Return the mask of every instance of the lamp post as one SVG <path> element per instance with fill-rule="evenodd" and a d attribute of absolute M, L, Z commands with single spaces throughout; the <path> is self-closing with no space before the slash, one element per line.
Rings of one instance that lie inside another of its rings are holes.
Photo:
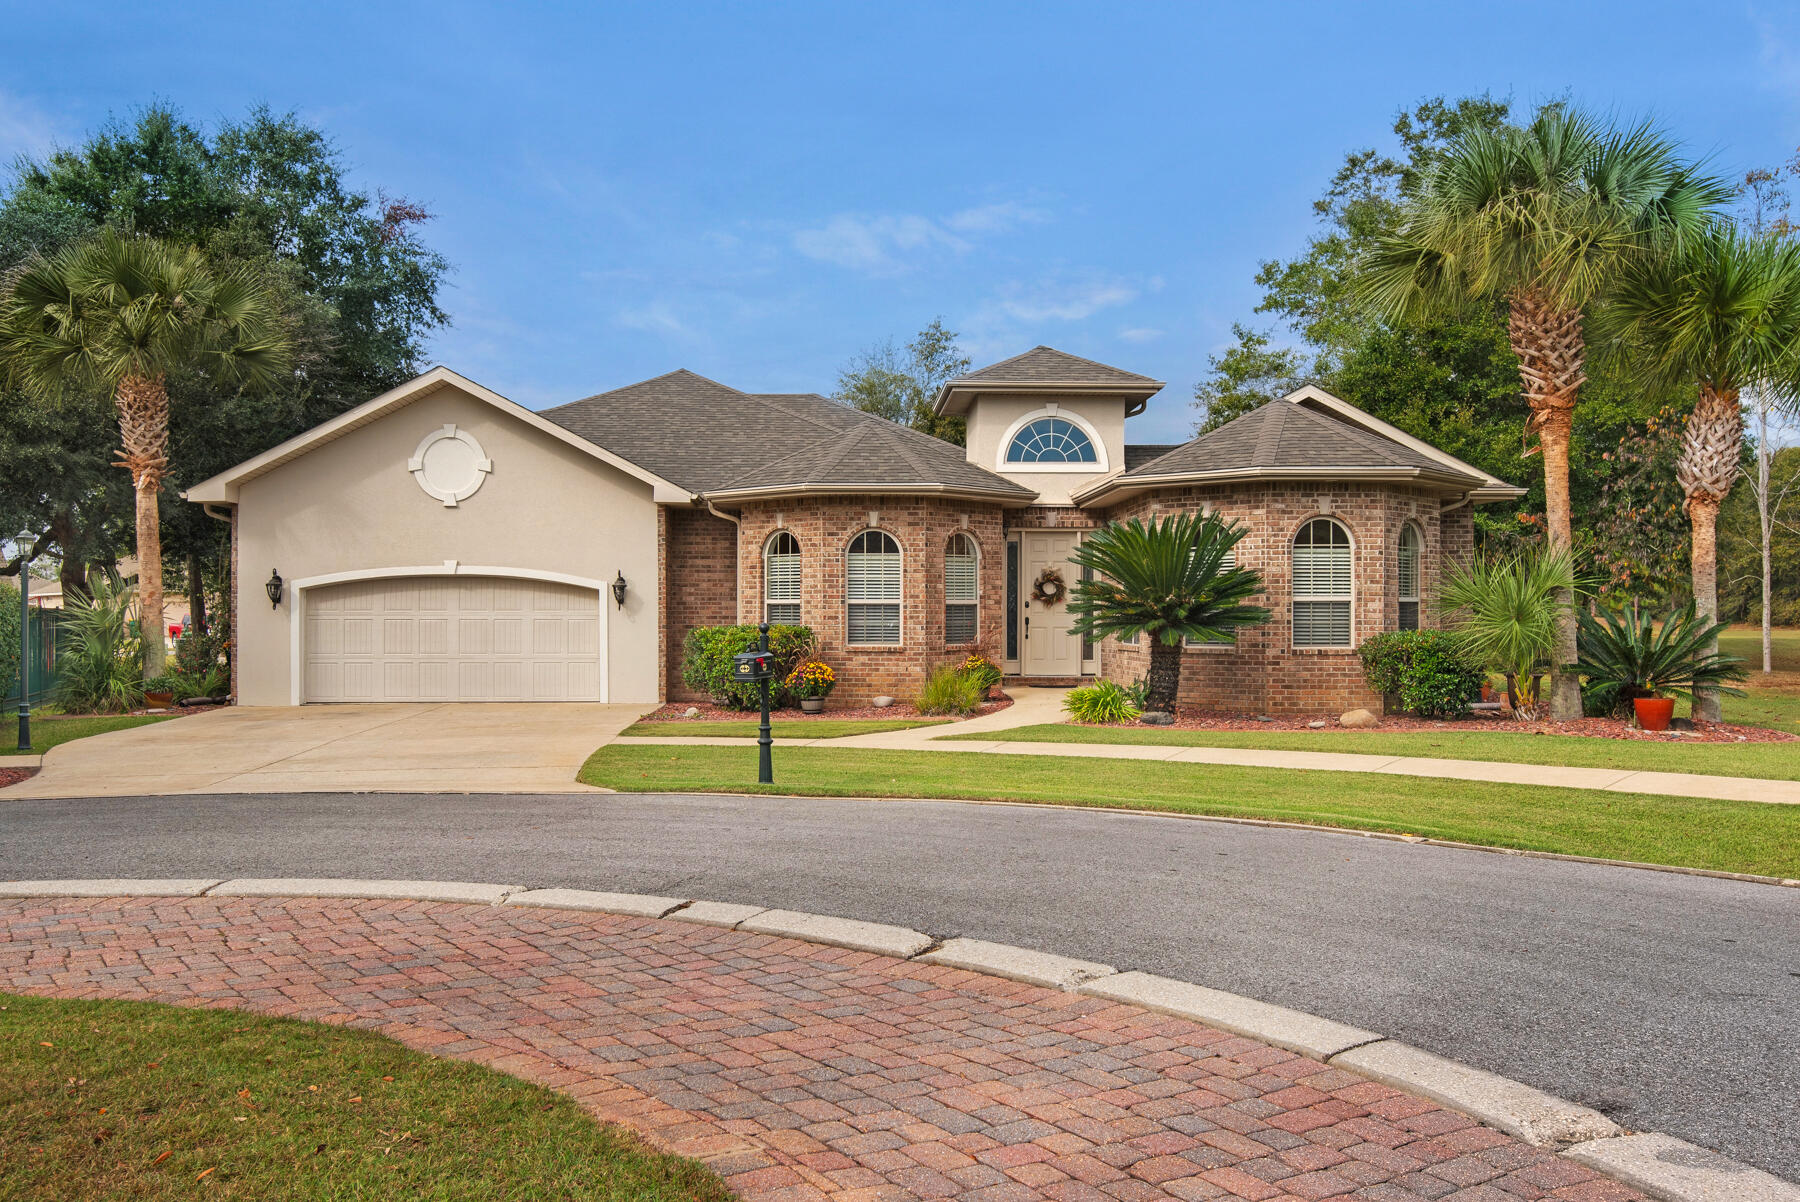
<path fill-rule="evenodd" d="M 766 673 L 759 683 L 761 712 L 758 741 L 759 747 L 759 784 L 773 784 L 772 763 L 772 737 L 770 707 L 770 678 Z M 769 624 L 765 621 L 759 625 L 759 651 L 766 656 L 769 651 Z"/>
<path fill-rule="evenodd" d="M 35 538 L 27 532 L 19 537 L 20 558 L 21 628 L 20 693 L 17 751 L 29 753 L 32 749 L 30 730 L 31 653 L 30 630 L 30 601 L 29 594 L 30 572 L 30 547 Z"/>

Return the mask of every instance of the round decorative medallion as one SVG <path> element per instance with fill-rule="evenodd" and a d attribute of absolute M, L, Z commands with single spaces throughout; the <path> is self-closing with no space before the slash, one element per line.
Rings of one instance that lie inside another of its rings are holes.
<path fill-rule="evenodd" d="M 1060 603 L 1064 598 L 1067 590 L 1064 578 L 1060 571 L 1053 567 L 1044 569 L 1033 583 L 1031 594 L 1047 608 Z"/>
<path fill-rule="evenodd" d="M 447 424 L 423 438 L 406 466 L 422 490 L 448 507 L 454 507 L 477 491 L 492 470 L 492 463 L 474 436 L 452 424 Z"/>

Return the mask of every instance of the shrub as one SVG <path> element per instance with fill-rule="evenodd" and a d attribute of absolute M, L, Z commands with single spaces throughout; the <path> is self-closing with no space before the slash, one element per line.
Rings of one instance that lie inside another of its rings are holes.
<path fill-rule="evenodd" d="M 744 710 L 760 707 L 759 690 L 755 684 L 740 684 L 734 679 L 733 656 L 757 648 L 759 635 L 757 625 L 746 625 L 696 627 L 689 631 L 684 644 L 683 680 L 689 687 L 707 694 L 717 705 Z M 791 705 L 796 698 L 785 682 L 794 669 L 811 655 L 817 645 L 813 632 L 806 626 L 772 625 L 768 636 L 774 659 L 774 675 L 771 681 L 771 704 Z"/>
<path fill-rule="evenodd" d="M 21 621 L 21 601 L 18 589 L 9 582 L 0 580 L 0 700 L 9 697 L 17 689 L 20 663 Z"/>
<path fill-rule="evenodd" d="M 1139 716 L 1142 708 L 1134 701 L 1129 689 L 1109 680 L 1102 680 L 1093 684 L 1072 689 L 1065 697 L 1064 708 L 1076 722 L 1086 724 L 1115 724 L 1134 722 Z"/>
<path fill-rule="evenodd" d="M 974 682 L 983 695 L 999 684 L 1002 678 L 1001 669 L 993 660 L 983 653 L 978 652 L 970 655 L 960 665 L 959 670 Z"/>
<path fill-rule="evenodd" d="M 936 669 L 926 683 L 916 702 L 919 713 L 930 715 L 965 715 L 975 712 L 979 707 L 984 695 L 973 678 L 956 665 L 945 664 Z"/>
<path fill-rule="evenodd" d="M 229 663 L 227 651 L 227 635 L 217 625 L 204 634 L 191 630 L 176 641 L 172 677 L 176 699 L 185 700 L 194 697 L 219 697 L 229 692 Z"/>
<path fill-rule="evenodd" d="M 128 614 L 135 598 L 135 589 L 110 574 L 90 580 L 91 592 L 88 596 L 75 595 L 67 599 L 58 656 L 58 680 L 53 693 L 53 702 L 68 713 L 124 712 L 134 708 L 143 700 L 142 651 Z"/>
<path fill-rule="evenodd" d="M 1672 611 L 1657 624 L 1646 609 L 1633 613 L 1592 615 L 1584 610 L 1579 616 L 1580 670 L 1586 678 L 1583 709 L 1611 715 L 1631 710 L 1634 699 L 1675 695 L 1691 701 L 1696 687 L 1739 697 L 1744 693 L 1728 683 L 1746 678 L 1743 660 L 1717 652 L 1711 645 L 1727 624 L 1709 621 L 1690 604 L 1683 610 Z"/>
<path fill-rule="evenodd" d="M 1398 696 L 1402 710 L 1424 717 L 1453 718 L 1465 716 L 1480 695 L 1485 672 L 1468 652 L 1463 640 L 1437 629 L 1383 633 L 1364 642 L 1359 649 L 1368 684 L 1379 693 Z"/>

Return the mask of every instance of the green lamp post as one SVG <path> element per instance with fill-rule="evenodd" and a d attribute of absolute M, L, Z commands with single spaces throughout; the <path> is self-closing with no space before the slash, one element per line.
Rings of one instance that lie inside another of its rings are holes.
<path fill-rule="evenodd" d="M 18 752 L 32 751 L 30 727 L 31 665 L 30 615 L 30 549 L 36 538 L 28 532 L 19 536 L 20 562 L 21 623 L 20 698 L 18 713 Z"/>

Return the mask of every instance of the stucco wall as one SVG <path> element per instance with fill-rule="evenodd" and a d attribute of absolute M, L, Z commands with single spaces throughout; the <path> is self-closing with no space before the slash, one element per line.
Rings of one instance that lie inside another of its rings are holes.
<path fill-rule="evenodd" d="M 971 463 L 1003 475 L 1037 491 L 1039 502 L 1046 505 L 1068 504 L 1071 492 L 1120 467 L 1123 461 L 1126 401 L 1119 399 L 1045 394 L 1028 396 L 982 396 L 975 401 L 967 417 L 967 457 Z M 1095 431 L 1108 462 L 1092 471 L 1047 472 L 1023 472 L 999 463 L 1008 432 L 1021 417 L 1038 412 L 1053 402 L 1058 408 L 1058 416 L 1077 416 Z"/>
<path fill-rule="evenodd" d="M 453 388 L 446 387 L 241 485 L 238 504 L 238 700 L 245 705 L 284 705 L 293 702 L 292 627 L 305 601 L 291 586 L 278 611 L 267 605 L 262 585 L 274 568 L 289 582 L 330 574 L 402 567 L 442 568 L 447 559 L 471 566 L 548 571 L 609 583 L 621 570 L 629 583 L 626 604 L 619 610 L 609 593 L 601 597 L 609 701 L 656 701 L 659 692 L 658 517 L 649 486 Z M 494 465 L 478 492 L 452 509 L 422 491 L 406 466 L 423 436 L 447 423 L 472 433 Z"/>

